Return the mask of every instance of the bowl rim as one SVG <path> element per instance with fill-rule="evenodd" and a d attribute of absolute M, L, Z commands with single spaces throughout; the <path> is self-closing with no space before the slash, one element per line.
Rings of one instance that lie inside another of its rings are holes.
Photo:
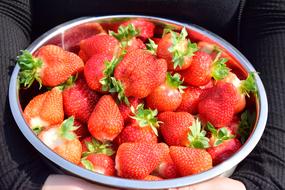
<path fill-rule="evenodd" d="M 235 166 L 245 158 L 254 148 L 260 139 L 262 135 L 266 125 L 268 114 L 268 104 L 265 89 L 259 76 L 255 75 L 257 85 L 259 94 L 258 101 L 260 108 L 257 120 L 257 124 L 246 143 L 242 146 L 240 150 L 227 160 L 207 171 L 194 175 L 159 181 L 154 181 L 132 180 L 123 178 L 107 176 L 89 171 L 66 160 L 54 152 L 37 138 L 37 137 L 31 130 L 25 121 L 22 114 L 22 109 L 19 100 L 19 85 L 17 81 L 17 77 L 20 69 L 19 65 L 16 65 L 10 78 L 9 91 L 9 101 L 12 114 L 19 128 L 28 141 L 42 154 L 48 159 L 57 165 L 71 173 L 93 182 L 99 183 L 104 185 L 123 188 L 140 189 L 159 189 L 179 187 L 199 183 L 220 175 Z M 27 49 L 28 51 L 33 52 L 41 46 L 51 38 L 77 25 L 92 22 L 108 19 L 121 18 L 141 18 L 154 20 L 160 22 L 165 22 L 177 25 L 184 26 L 209 38 L 226 49 L 228 51 L 238 60 L 248 72 L 256 72 L 254 68 L 248 60 L 234 47 L 229 43 L 217 35 L 201 27 L 194 24 L 183 23 L 169 19 L 151 16 L 141 15 L 110 15 L 112 16 L 81 17 L 64 23 L 57 26 L 46 32 L 29 45 Z"/>

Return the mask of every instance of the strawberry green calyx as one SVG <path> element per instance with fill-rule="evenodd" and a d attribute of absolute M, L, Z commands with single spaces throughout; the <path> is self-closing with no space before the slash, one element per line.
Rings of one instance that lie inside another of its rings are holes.
<path fill-rule="evenodd" d="M 241 84 L 239 88 L 242 94 L 246 94 L 249 98 L 249 94 L 252 93 L 255 95 L 257 94 L 257 88 L 255 79 L 254 72 L 250 72 L 246 80 L 241 81 Z"/>
<path fill-rule="evenodd" d="M 115 79 L 117 78 L 112 77 L 111 76 L 112 86 L 109 91 L 111 93 L 118 93 L 118 97 L 119 101 L 123 102 L 127 105 L 129 105 L 130 104 L 127 97 L 126 98 L 125 93 L 123 85 L 121 82 L 121 81 Z"/>
<path fill-rule="evenodd" d="M 241 115 L 241 120 L 238 129 L 237 133 L 240 135 L 241 139 L 240 139 L 242 144 L 244 144 L 248 138 L 251 132 L 255 121 L 256 115 L 256 113 L 254 112 L 251 113 L 250 111 L 246 110 Z"/>
<path fill-rule="evenodd" d="M 71 76 L 63 83 L 56 87 L 62 91 L 70 87 L 75 84 L 76 81 L 78 77 L 78 72 L 75 76 Z"/>
<path fill-rule="evenodd" d="M 209 140 L 206 136 L 206 131 L 201 128 L 201 122 L 197 119 L 193 122 L 192 126 L 188 127 L 190 128 L 190 130 L 188 134 L 188 139 L 190 143 L 188 146 L 195 148 L 204 149 L 209 147 Z"/>
<path fill-rule="evenodd" d="M 109 142 L 102 143 L 94 138 L 92 136 L 91 142 L 86 141 L 84 142 L 87 148 L 87 151 L 83 152 L 82 155 L 83 158 L 89 156 L 87 155 L 94 153 L 99 154 L 104 154 L 108 156 L 112 156 L 115 153 L 111 147 L 112 147 L 112 144 Z"/>
<path fill-rule="evenodd" d="M 157 44 L 156 45 L 154 41 L 149 38 L 148 41 L 149 39 L 149 43 L 146 44 L 147 50 L 153 54 L 154 55 L 156 55 L 156 53 L 158 45 Z"/>
<path fill-rule="evenodd" d="M 158 133 L 157 128 L 159 127 L 160 121 L 158 121 L 156 115 L 157 117 L 158 112 L 155 108 L 155 110 L 148 109 L 144 109 L 144 105 L 142 104 L 139 104 L 136 109 L 132 105 L 131 108 L 130 107 L 131 111 L 134 115 L 135 116 L 131 116 L 131 118 L 136 120 L 137 121 L 139 126 L 142 127 L 150 126 L 156 135 L 158 136 Z"/>
<path fill-rule="evenodd" d="M 174 64 L 174 69 L 178 67 L 178 66 L 181 68 L 183 66 L 185 57 L 192 57 L 197 50 L 198 50 L 197 45 L 196 43 L 190 43 L 192 42 L 188 39 L 186 39 L 186 38 L 188 34 L 185 28 L 185 26 L 181 31 L 181 33 L 179 34 L 170 30 L 169 31 L 171 34 L 171 38 L 172 44 L 169 48 L 168 50 L 171 54 L 172 52 L 172 60 Z M 187 43 L 186 46 L 185 48 L 185 43 Z"/>
<path fill-rule="evenodd" d="M 186 86 L 182 86 L 183 80 L 181 80 L 181 75 L 177 73 L 176 73 L 173 75 L 172 75 L 168 72 L 167 71 L 166 77 L 166 81 L 167 85 L 172 86 L 170 87 L 177 88 L 180 92 L 181 93 L 185 92 L 182 90 L 186 88 Z"/>
<path fill-rule="evenodd" d="M 229 73 L 230 70 L 225 63 L 229 60 L 225 58 L 220 58 L 221 54 L 221 51 L 219 51 L 214 61 L 213 62 L 212 70 L 211 73 L 212 77 L 216 80 L 221 80 L 226 77 Z"/>
<path fill-rule="evenodd" d="M 81 161 L 81 163 L 84 167 L 85 168 L 92 171 L 95 171 L 94 168 L 93 164 L 88 160 L 84 158 L 82 158 Z"/>
<path fill-rule="evenodd" d="M 78 129 L 78 127 L 74 126 L 74 118 L 73 116 L 63 121 L 63 122 L 59 129 L 61 130 L 59 130 L 60 136 L 61 136 L 66 139 L 69 140 L 74 140 L 76 138 L 76 134 L 72 131 L 74 131 Z"/>
<path fill-rule="evenodd" d="M 116 67 L 121 60 L 123 58 L 119 57 L 120 58 L 113 57 L 111 61 L 105 61 L 105 68 L 103 72 L 104 76 L 100 81 L 100 82 L 102 85 L 102 91 L 108 91 L 111 87 L 112 82 L 111 77 L 113 76 L 115 67 Z"/>
<path fill-rule="evenodd" d="M 43 63 L 41 59 L 33 57 L 31 53 L 26 50 L 23 50 L 21 55 L 17 57 L 17 63 L 20 67 L 19 80 L 20 85 L 24 85 L 23 86 L 28 88 L 33 84 L 34 80 L 37 80 L 39 83 L 41 89 L 42 86 L 42 82 L 39 74 L 39 70 L 42 66 Z"/>
<path fill-rule="evenodd" d="M 33 127 L 32 128 L 33 132 L 37 135 L 45 128 L 42 126 L 35 126 Z"/>
<path fill-rule="evenodd" d="M 134 37 L 138 36 L 140 33 L 138 29 L 137 30 L 133 24 L 129 24 L 126 26 L 119 26 L 118 31 L 117 33 L 113 32 L 114 31 L 109 31 L 109 35 L 111 35 L 117 39 L 121 42 L 122 47 L 126 47 L 128 45 L 128 41 L 129 41 Z"/>
<path fill-rule="evenodd" d="M 219 130 L 215 129 L 215 128 L 209 121 L 207 124 L 207 128 L 212 134 L 215 138 L 214 145 L 214 147 L 218 146 L 220 144 L 224 141 L 227 140 L 234 138 L 235 138 L 235 135 L 232 135 L 228 129 L 224 127 L 222 128 L 217 129 Z"/>

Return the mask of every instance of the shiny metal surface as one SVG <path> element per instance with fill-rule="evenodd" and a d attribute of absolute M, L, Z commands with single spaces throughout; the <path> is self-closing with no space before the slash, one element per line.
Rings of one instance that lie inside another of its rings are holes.
<path fill-rule="evenodd" d="M 205 181 L 229 171 L 245 158 L 254 148 L 260 139 L 263 133 L 266 124 L 268 112 L 268 106 L 267 99 L 264 87 L 260 78 L 256 75 L 256 80 L 259 92 L 259 96 L 257 104 L 258 110 L 256 124 L 250 137 L 247 141 L 237 153 L 227 160 L 211 169 L 205 172 L 195 175 L 168 180 L 158 181 L 150 181 L 132 180 L 115 177 L 106 176 L 89 171 L 67 161 L 55 153 L 39 140 L 26 123 L 23 117 L 19 97 L 19 86 L 17 81 L 17 77 L 20 69 L 17 64 L 10 79 L 9 94 L 10 107 L 15 120 L 22 133 L 35 148 L 48 159 L 65 170 L 75 175 L 94 182 L 110 186 L 134 189 L 160 189 L 184 186 Z M 188 30 L 202 34 L 218 44 L 228 50 L 243 67 L 247 72 L 256 71 L 246 58 L 230 44 L 216 35 L 202 28 L 195 25 L 176 22 L 171 20 L 154 17 L 133 15 L 117 15 L 113 16 L 93 17 L 86 17 L 73 20 L 60 25 L 45 33 L 30 45 L 27 50 L 31 52 L 34 52 L 43 45 L 51 43 L 60 45 L 66 49 L 72 49 L 75 42 L 78 43 L 78 39 L 85 38 L 93 33 L 91 32 L 85 35 L 80 33 L 81 27 L 85 28 L 86 24 L 95 23 L 111 23 L 126 19 L 139 17 L 144 18 L 153 22 L 157 25 L 169 26 L 167 27 L 181 28 L 181 26 L 185 26 Z M 72 38 L 72 33 L 76 35 L 77 40 L 73 41 Z"/>

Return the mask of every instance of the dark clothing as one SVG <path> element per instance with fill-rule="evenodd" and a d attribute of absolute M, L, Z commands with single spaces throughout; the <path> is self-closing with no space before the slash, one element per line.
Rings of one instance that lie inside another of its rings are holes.
<path fill-rule="evenodd" d="M 236 0 L 128 0 L 121 1 L 115 0 L 94 1 L 82 0 L 51 0 L 47 1 L 9 0 L 0 0 L 0 85 L 1 89 L 0 106 L 0 189 L 40 189 L 48 175 L 54 173 L 42 159 L 40 155 L 28 142 L 23 136 L 17 127 L 11 114 L 7 97 L 10 72 L 14 65 L 16 55 L 38 36 L 52 27 L 69 20 L 83 16 L 89 16 L 119 14 L 138 14 L 156 16 L 197 24 L 218 34 L 239 48 L 242 53 L 248 58 L 260 74 L 267 91 L 269 106 L 269 116 L 265 132 L 260 142 L 251 154 L 241 163 L 232 177 L 241 181 L 245 184 L 248 190 L 267 189 L 285 189 L 285 137 L 285 116 L 285 78 L 283 74 L 285 70 L 285 0 L 248 0 L 247 2 Z"/>

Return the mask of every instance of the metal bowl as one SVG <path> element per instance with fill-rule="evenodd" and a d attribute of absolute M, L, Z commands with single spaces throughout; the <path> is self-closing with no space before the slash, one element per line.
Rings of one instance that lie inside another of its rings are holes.
<path fill-rule="evenodd" d="M 59 156 L 37 138 L 25 121 L 23 117 L 23 111 L 20 100 L 20 90 L 17 78 L 19 73 L 20 68 L 17 64 L 13 72 L 10 82 L 9 91 L 9 98 L 11 110 L 15 120 L 19 128 L 30 143 L 42 154 L 56 165 L 66 171 L 87 180 L 105 185 L 122 188 L 139 189 L 161 189 L 185 186 L 202 182 L 223 174 L 228 176 L 233 170 L 254 148 L 262 136 L 266 124 L 268 112 L 268 103 L 264 87 L 260 78 L 256 75 L 256 81 L 259 94 L 256 100 L 256 108 L 257 112 L 256 121 L 252 133 L 246 142 L 237 153 L 225 161 L 209 170 L 195 175 L 173 179 L 158 181 L 151 181 L 133 180 L 116 177 L 111 177 L 92 172 L 75 165 Z M 27 50 L 33 53 L 40 47 L 46 44 L 55 44 L 60 45 L 64 48 L 70 50 L 74 50 L 80 39 L 85 38 L 97 32 L 101 29 L 96 26 L 96 23 L 100 23 L 103 27 L 107 28 L 123 20 L 134 18 L 143 18 L 152 22 L 159 27 L 163 27 L 180 28 L 185 26 L 188 31 L 189 35 L 198 36 L 204 40 L 213 42 L 226 50 L 236 61 L 239 67 L 246 72 L 255 72 L 255 70 L 248 60 L 236 49 L 226 41 L 214 34 L 198 26 L 155 17 L 132 15 L 118 15 L 114 16 L 92 17 L 79 18 L 62 24 L 45 33 L 30 45 Z M 92 30 L 93 25 L 95 26 Z"/>

